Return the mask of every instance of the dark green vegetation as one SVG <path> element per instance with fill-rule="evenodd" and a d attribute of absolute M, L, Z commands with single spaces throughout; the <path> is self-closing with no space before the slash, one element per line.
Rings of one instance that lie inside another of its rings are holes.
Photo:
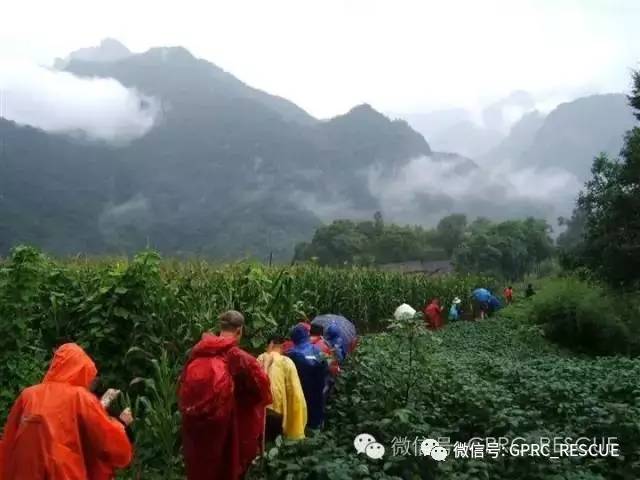
<path fill-rule="evenodd" d="M 628 132 L 619 159 L 611 161 L 605 154 L 595 158 L 592 169 L 592 177 L 579 197 L 577 207 L 564 240 L 564 265 L 570 268 L 586 267 L 600 277 L 617 287 L 634 288 L 637 284 L 640 267 L 640 128 L 636 126 Z M 634 87 L 629 100 L 635 111 L 636 118 L 640 120 L 640 73 L 635 72 L 634 77 Z"/>
<path fill-rule="evenodd" d="M 617 331 L 619 310 L 601 317 L 600 329 L 595 328 L 596 315 L 586 316 L 582 300 L 606 309 L 611 306 L 604 291 L 570 279 L 543 283 L 534 301 L 521 299 L 495 318 L 481 323 L 461 322 L 432 335 L 421 327 L 421 321 L 393 323 L 390 331 L 386 320 L 394 307 L 405 301 L 419 307 L 427 296 L 440 296 L 447 306 L 455 295 L 465 298 L 476 285 L 492 283 L 485 279 L 452 276 L 435 280 L 420 276 L 406 276 L 356 268 L 335 270 L 311 265 L 269 269 L 248 263 L 218 268 L 202 263 L 163 263 L 155 253 L 140 254 L 131 262 L 116 260 L 97 262 L 80 260 L 63 264 L 49 260 L 31 248 L 20 247 L 0 269 L 0 411 L 3 417 L 19 389 L 40 380 L 53 347 L 63 341 L 76 340 L 86 347 L 97 362 L 106 385 L 123 388 L 138 417 L 134 428 L 137 456 L 134 465 L 121 475 L 125 478 L 183 479 L 178 432 L 180 421 L 176 406 L 176 381 L 187 352 L 203 331 L 215 326 L 217 313 L 230 307 L 245 311 L 248 322 L 247 347 L 257 353 L 264 345 L 266 334 L 285 331 L 304 315 L 327 311 L 345 314 L 356 322 L 360 331 L 387 332 L 364 335 L 362 344 L 344 369 L 330 408 L 328 429 L 299 444 L 278 443 L 269 446 L 267 457 L 258 460 L 250 478 L 315 479 L 382 478 L 527 479 L 633 479 L 640 475 L 640 434 L 637 378 L 640 373 L 640 361 L 628 357 L 594 358 L 564 351 L 544 338 L 564 343 L 577 350 L 599 353 L 616 353 L 615 347 L 604 352 L 592 346 L 624 344 L 631 327 L 625 322 Z M 473 437 L 524 437 L 533 443 L 541 436 L 586 437 L 617 436 L 624 456 L 616 459 L 565 459 L 552 462 L 545 458 L 450 459 L 440 464 L 413 456 L 393 455 L 394 437 L 412 437 L 428 435 L 466 441 Z M 387 457 L 379 462 L 356 456 L 352 444 L 355 434 L 368 431 L 387 446 Z"/>
<path fill-rule="evenodd" d="M 632 354 L 636 355 L 640 353 L 640 334 L 639 307 L 637 294 L 629 293 L 613 292 L 605 286 L 568 277 L 548 281 L 544 290 L 535 297 L 533 304 L 532 317 L 535 322 L 543 326 L 544 333 L 551 340 L 579 352 L 601 355 L 616 354 Z"/>
<path fill-rule="evenodd" d="M 547 284 L 532 302 L 521 301 L 495 319 L 482 323 L 455 324 L 434 335 L 407 324 L 383 334 L 367 335 L 339 381 L 327 431 L 298 445 L 273 445 L 251 474 L 256 478 L 310 478 L 350 478 L 427 478 L 428 473 L 446 478 L 551 478 L 551 474 L 565 474 L 564 478 L 636 478 L 640 435 L 637 424 L 637 376 L 640 370 L 638 361 L 617 356 L 609 360 L 570 356 L 545 341 L 531 306 L 542 312 L 546 323 L 557 328 L 571 321 L 568 311 L 577 310 L 584 319 L 579 295 L 604 307 L 602 292 L 573 281 Z M 164 264 L 152 252 L 138 256 L 132 263 L 116 262 L 58 264 L 23 246 L 0 271 L 0 316 L 5 319 L 0 330 L 2 394 L 0 407 L 3 415 L 20 387 L 39 381 L 52 348 L 64 340 L 78 340 L 95 356 L 106 383 L 125 389 L 139 416 L 135 429 L 138 457 L 126 476 L 142 472 L 143 478 L 182 478 L 174 384 L 187 351 L 205 329 L 214 327 L 216 313 L 227 308 L 241 308 L 248 316 L 249 347 L 257 351 L 270 331 L 285 331 L 305 313 L 332 311 L 343 313 L 356 321 L 360 330 L 384 330 L 391 309 L 405 300 L 419 307 L 426 295 L 439 295 L 447 303 L 456 295 L 464 296 L 478 283 L 478 279 L 453 277 L 435 281 L 417 276 L 404 276 L 357 269 L 334 270 L 311 266 L 271 270 L 248 264 L 217 269 L 204 264 Z M 540 436 L 617 436 L 622 446 L 625 459 L 550 462 L 546 459 L 451 460 L 439 465 L 423 459 L 390 456 L 393 437 L 435 435 L 464 441 L 474 436 L 518 436 L 533 439 Z M 388 457 L 379 463 L 354 455 L 352 438 L 363 431 L 373 434 L 388 447 Z M 602 319 L 598 344 L 607 341 L 621 343 L 610 317 Z M 568 471 L 594 474 L 590 477 L 566 476 Z M 554 340 L 554 329 L 544 324 L 542 329 Z"/>
<path fill-rule="evenodd" d="M 454 251 L 454 260 L 457 268 L 464 272 L 480 272 L 502 278 L 513 280 L 522 279 L 526 274 L 534 272 L 542 262 L 550 258 L 554 252 L 553 244 L 550 236 L 550 227 L 545 221 L 529 218 L 525 220 L 515 220 L 498 223 L 491 223 L 479 218 L 469 226 L 468 232 L 463 241 Z"/>
<path fill-rule="evenodd" d="M 452 325 L 435 334 L 421 333 L 413 351 L 413 366 L 409 367 L 411 334 L 387 333 L 366 337 L 338 383 L 336 396 L 330 408 L 328 429 L 320 435 L 303 443 L 276 447 L 262 463 L 254 478 L 284 479 L 289 478 L 341 479 L 359 478 L 504 480 L 521 479 L 609 480 L 638 478 L 640 474 L 640 428 L 637 421 L 640 411 L 637 377 L 640 373 L 640 361 L 624 357 L 602 358 L 577 357 L 547 343 L 536 326 L 529 321 L 531 303 L 522 300 L 493 319 L 480 323 L 465 322 Z M 623 457 L 603 459 L 583 458 L 559 459 L 505 456 L 496 458 L 466 459 L 449 457 L 442 464 L 422 457 L 394 455 L 392 446 L 398 438 L 450 438 L 451 442 L 490 437 L 523 438 L 538 444 L 540 437 L 617 437 Z M 369 433 L 386 446 L 387 454 L 380 462 L 356 455 L 352 443 L 355 436 L 363 432 Z"/>
<path fill-rule="evenodd" d="M 73 340 L 82 344 L 96 361 L 106 385 L 120 388 L 128 393 L 140 418 L 136 425 L 137 463 L 132 470 L 144 469 L 142 478 L 167 478 L 152 475 L 175 465 L 179 472 L 178 417 L 176 411 L 176 379 L 188 351 L 204 331 L 216 327 L 218 313 L 231 308 L 241 310 L 247 317 L 247 347 L 256 353 L 264 348 L 267 336 L 276 331 L 285 333 L 304 316 L 330 312 L 343 314 L 354 321 L 361 332 L 383 329 L 381 322 L 403 301 L 422 306 L 428 296 L 439 296 L 446 302 L 487 281 L 471 277 L 451 277 L 435 280 L 420 276 L 407 276 L 355 268 L 336 270 L 315 266 L 266 269 L 258 265 L 240 264 L 217 268 L 204 263 L 162 263 L 157 255 L 151 252 L 140 254 L 131 262 L 116 259 L 100 262 L 78 261 L 64 264 L 52 261 L 30 247 L 18 247 L 9 261 L 0 266 L 0 415 L 4 419 L 19 389 L 40 380 L 53 348 L 63 342 Z"/>
<path fill-rule="evenodd" d="M 437 260 L 450 258 L 443 245 L 450 246 L 455 239 L 450 239 L 440 234 L 439 230 L 430 230 L 417 226 L 399 226 L 392 224 L 385 224 L 379 211 L 372 221 L 357 222 L 348 220 L 338 220 L 317 229 L 310 243 L 304 242 L 296 246 L 294 261 L 314 260 L 323 265 L 341 265 L 345 264 L 370 265 L 413 260 Z M 463 224 L 459 231 L 464 231 L 465 216 L 455 216 L 463 219 Z"/>
<path fill-rule="evenodd" d="M 465 215 L 455 214 L 443 218 L 433 230 L 418 227 L 402 227 L 391 224 L 385 224 L 380 214 L 376 214 L 373 221 L 355 222 L 347 220 L 339 220 L 318 229 L 310 243 L 300 243 L 296 248 L 295 260 L 314 260 L 323 265 L 372 265 L 415 260 L 437 260 L 453 258 L 457 269 L 461 272 L 486 274 L 511 280 L 520 279 L 525 275 L 536 270 L 542 262 L 549 259 L 554 253 L 553 242 L 550 236 L 550 228 L 545 221 L 531 218 L 524 220 L 515 220 L 497 223 L 484 218 L 479 218 L 468 224 Z"/>

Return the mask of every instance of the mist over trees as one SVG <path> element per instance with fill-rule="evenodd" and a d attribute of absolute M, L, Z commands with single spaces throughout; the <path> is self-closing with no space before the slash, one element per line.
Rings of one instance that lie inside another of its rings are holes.
<path fill-rule="evenodd" d="M 584 266 L 611 283 L 627 287 L 637 285 L 640 269 L 640 127 L 636 126 L 627 133 L 624 146 L 618 159 L 611 159 L 606 155 L 599 155 L 593 162 L 591 179 L 587 182 L 577 201 L 577 206 L 564 238 L 579 239 L 568 243 L 563 253 L 563 261 L 566 266 L 575 267 Z M 633 75 L 634 86 L 628 101 L 633 108 L 635 117 L 640 121 L 640 73 L 636 71 Z"/>

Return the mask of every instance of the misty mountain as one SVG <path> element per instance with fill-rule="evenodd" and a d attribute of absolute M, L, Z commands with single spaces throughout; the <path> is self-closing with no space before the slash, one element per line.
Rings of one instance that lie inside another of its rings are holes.
<path fill-rule="evenodd" d="M 458 212 L 501 219 L 529 215 L 545 215 L 549 218 L 568 214 L 579 185 L 571 174 L 531 170 L 560 157 L 574 158 L 577 165 L 586 165 L 617 128 L 621 138 L 628 124 L 612 119 L 613 127 L 588 128 L 610 120 L 599 112 L 616 116 L 622 111 L 619 95 L 603 97 L 614 105 L 585 110 L 580 100 L 560 107 L 545 119 L 537 113 L 527 114 L 514 124 L 508 136 L 493 139 L 492 156 L 479 167 L 469 156 L 439 151 L 404 120 L 392 120 L 365 103 L 329 120 L 318 120 L 290 101 L 249 86 L 211 62 L 198 59 L 182 47 L 160 48 L 110 58 L 101 51 L 103 46 L 71 56 L 63 68 L 84 91 L 97 127 L 106 113 L 95 97 L 118 81 L 118 97 L 129 112 L 131 98 L 140 102 L 136 111 L 154 122 L 119 142 L 75 132 L 69 135 L 44 131 L 7 121 L 0 121 L 0 255 L 17 242 L 30 242 L 55 253 L 124 253 L 150 246 L 170 255 L 202 255 L 224 259 L 273 253 L 277 260 L 289 259 L 296 243 L 309 239 L 319 223 L 337 218 L 370 218 L 378 209 L 391 221 L 431 225 L 447 214 Z M 486 111 L 486 123 L 499 129 L 529 108 L 525 95 L 518 94 Z M 436 128 L 438 117 L 447 118 L 451 130 L 467 112 L 449 111 L 427 119 Z M 523 163 L 521 169 L 505 170 L 499 158 L 510 156 Z M 592 135 L 589 146 L 579 151 L 580 135 Z M 468 131 L 461 144 L 471 145 L 472 135 Z M 86 106 L 77 107 L 86 118 Z M 52 76 L 37 77 L 46 83 Z M 100 82 L 80 80 L 100 78 Z"/>
<path fill-rule="evenodd" d="M 636 123 L 626 96 L 622 94 L 606 94 L 585 97 L 560 105 L 549 114 L 539 128 L 533 141 L 519 158 L 518 164 L 524 166 L 534 166 L 538 168 L 555 167 L 562 168 L 574 174 L 583 182 L 589 178 L 593 158 L 601 152 L 606 153 L 612 157 L 616 157 L 622 148 L 624 136 Z"/>
<path fill-rule="evenodd" d="M 544 123 L 545 119 L 544 115 L 537 111 L 532 111 L 522 116 L 522 118 L 512 126 L 508 136 L 502 140 L 499 144 L 477 159 L 481 164 L 490 166 L 493 160 L 502 160 L 519 159 L 532 145 L 535 140 L 538 133 Z"/>
<path fill-rule="evenodd" d="M 98 46 L 79 49 L 71 53 L 64 59 L 56 58 L 54 65 L 57 68 L 64 68 L 73 60 L 81 61 L 102 62 L 112 62 L 126 58 L 132 54 L 127 47 L 116 39 L 107 38 L 102 40 Z"/>
<path fill-rule="evenodd" d="M 452 151 L 471 158 L 479 158 L 498 146 L 505 137 L 511 126 L 525 114 L 535 108 L 535 101 L 529 93 L 522 91 L 514 91 L 509 95 L 490 104 L 483 109 L 478 116 L 467 110 L 461 108 L 440 110 L 427 113 L 417 113 L 398 115 L 407 120 L 409 124 L 429 140 L 433 148 L 443 151 Z"/>
<path fill-rule="evenodd" d="M 447 151 L 455 151 L 463 155 L 473 158 L 477 158 L 493 148 L 500 143 L 504 136 L 501 132 L 494 130 L 477 126 L 473 121 L 465 121 L 456 124 L 434 136 L 432 141 L 433 145 L 440 149 Z"/>
<path fill-rule="evenodd" d="M 56 135 L 3 120 L 2 125 L 3 148 L 0 164 L 0 204 L 1 252 L 23 240 L 58 253 L 89 252 L 129 252 L 149 245 L 171 255 L 197 254 L 226 258 L 274 252 L 276 258 L 288 259 L 296 242 L 309 238 L 320 219 L 313 206 L 340 206 L 341 214 L 370 215 L 381 206 L 368 187 L 371 169 L 391 176 L 416 156 L 437 156 L 423 137 L 401 120 L 392 121 L 368 105 L 357 106 L 346 114 L 320 122 L 293 103 L 247 85 L 215 65 L 192 56 L 185 48 L 156 48 L 107 62 L 102 55 L 72 55 L 64 70 L 84 78 L 113 78 L 158 103 L 159 114 L 151 131 L 125 145 L 114 145 L 77 136 Z"/>

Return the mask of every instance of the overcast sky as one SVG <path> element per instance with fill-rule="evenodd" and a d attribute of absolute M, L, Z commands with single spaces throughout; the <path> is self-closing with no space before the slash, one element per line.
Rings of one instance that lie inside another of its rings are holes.
<path fill-rule="evenodd" d="M 45 1 L 23 0 L 1 4 L 0 57 L 48 63 L 72 50 L 97 44 L 104 36 L 116 37 L 134 51 L 143 51 L 152 46 L 181 45 L 229 71 L 251 85 L 291 99 L 316 116 L 327 117 L 343 112 L 364 101 L 385 112 L 418 112 L 453 106 L 478 106 L 505 95 L 518 88 L 530 91 L 541 100 L 587 92 L 625 91 L 629 86 L 629 69 L 640 66 L 640 0 L 571 1 L 567 0 L 466 0 L 316 0 L 249 0 L 207 1 L 113 0 L 109 1 L 67 0 Z"/>

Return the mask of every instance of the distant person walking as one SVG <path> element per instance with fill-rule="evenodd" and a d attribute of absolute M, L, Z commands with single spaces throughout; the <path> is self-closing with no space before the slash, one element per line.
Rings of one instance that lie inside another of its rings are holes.
<path fill-rule="evenodd" d="M 188 480 L 236 480 L 242 477 L 259 452 L 265 424 L 265 408 L 273 402 L 268 376 L 256 359 L 237 346 L 244 330 L 244 316 L 236 311 L 229 311 L 219 316 L 220 336 L 206 333 L 193 349 L 182 373 L 179 384 L 179 405 L 182 418 L 182 433 L 184 457 Z"/>
<path fill-rule="evenodd" d="M 449 310 L 448 317 L 449 321 L 457 321 L 461 319 L 461 299 L 457 297 L 455 297 L 453 301 Z"/>
<path fill-rule="evenodd" d="M 513 303 L 513 290 L 512 286 L 509 286 L 504 289 L 504 293 L 505 303 L 508 305 Z"/>
<path fill-rule="evenodd" d="M 440 304 L 440 300 L 437 298 L 433 298 L 429 304 L 425 307 L 423 311 L 427 328 L 434 330 L 440 329 L 443 325 L 443 321 L 442 314 L 443 310 Z"/>
<path fill-rule="evenodd" d="M 484 288 L 476 288 L 472 293 L 472 299 L 473 311 L 474 319 L 478 319 L 483 320 L 488 313 L 489 309 L 489 302 L 492 296 L 491 292 Z"/>

